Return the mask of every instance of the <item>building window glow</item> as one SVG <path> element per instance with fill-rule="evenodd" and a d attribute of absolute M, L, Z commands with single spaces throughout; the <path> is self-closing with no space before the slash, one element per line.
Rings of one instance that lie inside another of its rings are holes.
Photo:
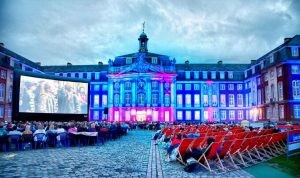
<path fill-rule="evenodd" d="M 294 99 L 298 99 L 300 96 L 300 81 L 298 80 L 294 80 L 292 81 L 293 95 Z"/>
<path fill-rule="evenodd" d="M 207 75 L 207 71 L 203 71 L 202 73 L 203 75 L 203 79 L 207 79 L 208 78 Z"/>
<path fill-rule="evenodd" d="M 153 121 L 158 121 L 158 111 L 153 111 Z"/>
<path fill-rule="evenodd" d="M 281 81 L 279 82 L 278 83 L 278 95 L 279 101 L 283 100 L 283 88 L 282 81 Z"/>
<path fill-rule="evenodd" d="M 226 112 L 227 111 L 223 110 L 221 112 L 221 120 L 224 120 L 222 121 L 226 120 Z"/>
<path fill-rule="evenodd" d="M 99 120 L 99 111 L 94 111 L 93 114 L 93 120 Z"/>
<path fill-rule="evenodd" d="M 221 94 L 220 97 L 220 104 L 222 107 L 226 106 L 226 95 L 225 94 Z"/>
<path fill-rule="evenodd" d="M 103 107 L 107 106 L 107 95 L 102 95 L 102 105 Z"/>
<path fill-rule="evenodd" d="M 190 71 L 185 71 L 185 77 L 186 79 L 190 79 Z"/>
<path fill-rule="evenodd" d="M 203 95 L 203 102 L 204 106 L 208 106 L 208 95 Z"/>
<path fill-rule="evenodd" d="M 238 104 L 237 102 L 238 106 L 243 106 L 243 95 L 242 94 L 238 94 L 237 96 L 238 98 L 238 102 L 237 100 Z"/>
<path fill-rule="evenodd" d="M 262 100 L 261 99 L 261 90 L 259 90 L 261 89 L 257 90 L 257 95 L 258 105 L 260 105 Z"/>
<path fill-rule="evenodd" d="M 128 110 L 129 111 L 125 111 L 125 119 L 126 121 L 130 121 L 130 111 Z"/>
<path fill-rule="evenodd" d="M 119 106 L 120 102 L 120 95 L 119 94 L 115 94 L 114 97 L 114 106 Z"/>
<path fill-rule="evenodd" d="M 194 104 L 195 106 L 199 106 L 200 104 L 200 95 L 199 94 L 195 94 L 194 97 Z"/>
<path fill-rule="evenodd" d="M 242 84 L 238 84 L 237 86 L 237 90 L 242 90 L 243 88 Z"/>
<path fill-rule="evenodd" d="M 299 48 L 297 47 L 291 47 L 291 52 L 293 57 L 298 57 L 299 55 Z"/>
<path fill-rule="evenodd" d="M 178 120 L 182 120 L 183 119 L 183 115 L 182 111 L 177 111 L 177 118 Z"/>
<path fill-rule="evenodd" d="M 284 106 L 283 105 L 279 105 L 279 118 L 282 119 L 284 118 Z"/>
<path fill-rule="evenodd" d="M 186 106 L 190 106 L 191 104 L 191 95 L 190 94 L 186 94 L 185 97 L 185 102 Z"/>
<path fill-rule="evenodd" d="M 229 118 L 230 120 L 234 120 L 235 118 L 235 111 L 234 110 L 230 110 L 229 113 Z"/>
<path fill-rule="evenodd" d="M 294 118 L 299 119 L 300 117 L 300 105 L 294 105 Z"/>
<path fill-rule="evenodd" d="M 153 57 L 152 60 L 152 64 L 157 64 L 157 57 Z"/>
<path fill-rule="evenodd" d="M 298 65 L 293 65 L 291 66 L 292 70 L 292 74 L 300 74 L 300 66 Z"/>
<path fill-rule="evenodd" d="M 170 114 L 169 111 L 165 111 L 165 121 L 167 122 L 171 121 L 168 119 L 170 118 Z"/>
<path fill-rule="evenodd" d="M 211 73 L 211 79 L 216 79 L 216 73 L 217 72 L 213 71 Z"/>
<path fill-rule="evenodd" d="M 194 84 L 194 90 L 198 91 L 199 89 L 200 91 L 200 84 Z"/>
<path fill-rule="evenodd" d="M 233 94 L 229 94 L 229 106 L 234 106 L 234 95 Z"/>
<path fill-rule="evenodd" d="M 125 90 L 131 90 L 131 82 L 127 81 L 126 83 L 125 81 Z"/>
<path fill-rule="evenodd" d="M 2 106 L 0 106 L 0 118 L 3 118 L 4 116 L 4 107 Z"/>
<path fill-rule="evenodd" d="M 225 79 L 225 75 L 223 71 L 221 71 L 220 74 L 220 79 Z"/>
<path fill-rule="evenodd" d="M 220 84 L 220 90 L 225 90 L 225 84 Z"/>
<path fill-rule="evenodd" d="M 107 91 L 107 85 L 102 85 L 102 91 Z"/>
<path fill-rule="evenodd" d="M 94 95 L 94 107 L 99 107 L 99 95 Z"/>
<path fill-rule="evenodd" d="M 195 120 L 200 120 L 200 111 L 195 111 Z"/>
<path fill-rule="evenodd" d="M 94 85 L 94 91 L 99 91 L 100 89 L 100 85 Z"/>
<path fill-rule="evenodd" d="M 204 113 L 204 121 L 207 121 L 208 119 L 208 111 L 204 111 L 203 115 Z"/>
<path fill-rule="evenodd" d="M 165 94 L 165 103 L 164 101 L 165 106 L 170 106 L 170 95 L 169 94 Z"/>
<path fill-rule="evenodd" d="M 177 96 L 177 104 L 178 106 L 182 106 L 182 95 L 180 94 L 178 95 Z"/>
<path fill-rule="evenodd" d="M 266 118 L 269 119 L 271 118 L 271 109 L 272 108 L 268 107 L 266 109 Z"/>
<path fill-rule="evenodd" d="M 194 71 L 194 79 L 199 79 L 199 71 Z"/>
<path fill-rule="evenodd" d="M 125 93 L 125 103 L 126 105 L 130 105 L 131 103 L 131 93 Z"/>
<path fill-rule="evenodd" d="M 217 118 L 218 114 L 217 111 L 213 111 L 213 118 L 215 122 L 216 120 L 218 117 Z"/>
<path fill-rule="evenodd" d="M 182 90 L 182 84 L 177 84 L 177 90 Z"/>
<path fill-rule="evenodd" d="M 241 120 L 243 119 L 243 112 L 244 111 L 240 110 L 238 112 L 238 119 Z"/>
<path fill-rule="evenodd" d="M 229 79 L 233 79 L 233 72 L 228 72 L 228 77 Z"/>
<path fill-rule="evenodd" d="M 114 121 L 119 121 L 119 111 L 114 111 Z"/>
<path fill-rule="evenodd" d="M 126 58 L 126 63 L 127 65 L 132 63 L 132 58 Z"/>
<path fill-rule="evenodd" d="M 145 98 L 145 97 L 144 93 L 139 93 L 138 96 L 138 105 L 140 106 L 144 106 Z"/>
<path fill-rule="evenodd" d="M 212 106 L 217 106 L 217 95 L 212 95 Z"/>
<path fill-rule="evenodd" d="M 279 67 L 277 70 L 277 76 L 280 77 L 282 76 L 282 67 Z"/>
<path fill-rule="evenodd" d="M 186 111 L 186 120 L 191 120 L 191 111 Z"/>
<path fill-rule="evenodd" d="M 185 84 L 185 90 L 191 90 L 191 84 Z"/>
<path fill-rule="evenodd" d="M 229 84 L 228 87 L 229 90 L 234 90 L 234 84 Z"/>
<path fill-rule="evenodd" d="M 152 96 L 152 105 L 157 105 L 158 103 L 158 94 L 157 93 L 153 93 Z"/>

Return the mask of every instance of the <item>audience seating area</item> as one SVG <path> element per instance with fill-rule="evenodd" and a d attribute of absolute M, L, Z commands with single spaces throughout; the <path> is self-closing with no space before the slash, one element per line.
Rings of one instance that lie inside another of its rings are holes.
<path fill-rule="evenodd" d="M 225 172 L 250 166 L 283 154 L 286 152 L 286 143 L 287 132 L 278 132 L 273 128 L 260 130 L 259 128 L 255 128 L 251 131 L 245 131 L 244 127 L 236 126 L 230 127 L 226 125 L 220 126 L 212 126 L 205 125 L 201 126 L 168 126 L 163 128 L 162 131 L 164 138 L 172 137 L 178 134 L 184 135 L 186 137 L 190 134 L 196 134 L 199 136 L 195 138 L 183 138 L 176 152 L 176 158 L 181 164 L 186 165 L 187 163 L 182 159 L 188 150 L 192 150 L 196 148 L 203 150 L 202 155 L 197 159 L 197 163 L 209 171 L 214 173 Z M 209 145 L 206 145 L 209 137 L 213 137 L 215 141 Z"/>
<path fill-rule="evenodd" d="M 38 149 L 51 147 L 55 148 L 59 147 L 82 146 L 95 145 L 100 143 L 105 144 L 103 143 L 110 140 L 114 140 L 122 136 L 127 134 L 129 127 L 128 125 L 122 125 L 119 123 L 89 123 L 85 122 L 75 123 L 59 123 L 61 130 L 57 130 L 58 128 L 49 131 L 49 123 L 28 123 L 17 124 L 8 124 L 4 125 L 2 122 L 0 130 L 1 131 L 0 138 L 0 151 L 17 151 L 21 150 L 34 149 Z M 26 126 L 28 126 L 28 130 L 29 134 L 24 132 L 26 132 Z M 38 128 L 38 125 L 42 125 L 43 129 Z M 69 132 L 71 131 L 69 130 L 74 128 L 76 131 Z M 57 125 L 57 123 L 52 122 L 51 125 Z M 36 131 L 40 129 L 41 133 Z"/>

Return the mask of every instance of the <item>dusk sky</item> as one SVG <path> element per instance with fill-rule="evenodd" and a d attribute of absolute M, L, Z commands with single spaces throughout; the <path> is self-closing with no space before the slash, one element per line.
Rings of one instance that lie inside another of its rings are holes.
<path fill-rule="evenodd" d="M 148 0 L 144 1 L 140 0 L 0 0 L 0 41 L 4 43 L 5 47 L 35 62 L 40 62 L 44 65 L 64 65 L 68 62 L 75 64 L 97 64 L 99 60 L 106 64 L 108 60 L 117 56 L 138 51 L 138 38 L 142 30 L 142 22 L 146 22 L 145 32 L 149 38 L 148 47 L 149 52 L 167 55 L 176 59 L 178 64 L 188 60 L 192 63 L 214 63 L 221 59 L 225 63 L 250 63 L 250 60 L 258 58 L 282 43 L 285 37 L 292 37 L 300 33 L 300 0 L 271 0 L 267 1 L 259 0 L 246 1 L 242 0 L 211 1 L 203 0 Z"/>

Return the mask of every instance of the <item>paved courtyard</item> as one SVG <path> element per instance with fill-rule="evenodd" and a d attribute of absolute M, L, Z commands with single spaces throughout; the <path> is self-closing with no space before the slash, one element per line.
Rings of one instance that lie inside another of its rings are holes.
<path fill-rule="evenodd" d="M 154 145 L 151 140 L 153 132 L 141 130 L 133 130 L 135 131 L 130 131 L 128 135 L 114 141 L 107 141 L 104 145 L 83 147 L 78 147 L 34 150 L 14 152 L 0 153 L 0 177 L 253 177 L 245 171 L 236 171 L 222 175 L 213 175 L 204 170 L 197 168 L 195 172 L 191 173 L 187 173 L 183 171 L 183 166 L 176 162 L 168 162 L 164 160 L 164 150 L 159 146 Z"/>

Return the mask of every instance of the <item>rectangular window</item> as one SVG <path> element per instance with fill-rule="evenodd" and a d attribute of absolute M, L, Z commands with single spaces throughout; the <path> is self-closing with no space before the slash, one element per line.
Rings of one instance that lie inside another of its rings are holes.
<path fill-rule="evenodd" d="M 190 106 L 191 104 L 191 95 L 190 94 L 186 94 L 185 97 L 185 104 L 186 106 Z"/>
<path fill-rule="evenodd" d="M 177 84 L 177 90 L 182 90 L 182 84 Z"/>
<path fill-rule="evenodd" d="M 225 84 L 220 84 L 220 90 L 225 90 Z"/>
<path fill-rule="evenodd" d="M 221 120 L 226 120 L 226 112 L 227 111 L 223 110 L 221 112 Z"/>
<path fill-rule="evenodd" d="M 273 63 L 274 61 L 274 55 L 272 53 L 269 58 L 270 58 L 270 63 Z"/>
<path fill-rule="evenodd" d="M 156 89 L 154 90 L 158 89 L 158 82 L 156 81 L 152 81 L 152 87 L 151 85 L 152 89 Z"/>
<path fill-rule="evenodd" d="M 186 79 L 190 79 L 190 71 L 185 71 L 185 77 Z"/>
<path fill-rule="evenodd" d="M 107 95 L 102 95 L 102 105 L 103 107 L 107 106 Z"/>
<path fill-rule="evenodd" d="M 170 115 L 169 111 L 165 111 L 165 121 L 168 122 L 169 122 L 169 121 L 170 117 L 169 119 Z"/>
<path fill-rule="evenodd" d="M 178 95 L 177 96 L 177 106 L 182 106 L 182 95 L 180 94 Z"/>
<path fill-rule="evenodd" d="M 294 118 L 299 119 L 300 117 L 300 105 L 294 105 Z"/>
<path fill-rule="evenodd" d="M 264 81 L 268 81 L 268 74 L 265 74 L 264 77 Z"/>
<path fill-rule="evenodd" d="M 107 91 L 107 85 L 102 85 L 102 91 Z"/>
<path fill-rule="evenodd" d="M 177 120 L 182 120 L 183 118 L 183 112 L 181 111 L 177 111 Z"/>
<path fill-rule="evenodd" d="M 200 120 L 200 111 L 195 111 L 195 120 Z"/>
<path fill-rule="evenodd" d="M 185 84 L 185 90 L 191 90 L 191 84 Z"/>
<path fill-rule="evenodd" d="M 194 79 L 199 79 L 199 71 L 194 71 Z"/>
<path fill-rule="evenodd" d="M 125 105 L 130 105 L 131 103 L 131 93 L 125 93 Z"/>
<path fill-rule="evenodd" d="M 229 94 L 229 106 L 234 106 L 234 95 L 233 94 Z"/>
<path fill-rule="evenodd" d="M 126 63 L 127 65 L 132 63 L 132 58 L 126 58 Z"/>
<path fill-rule="evenodd" d="M 233 72 L 231 71 L 232 72 L 228 72 L 228 77 L 229 79 L 233 79 Z"/>
<path fill-rule="evenodd" d="M 241 120 L 243 119 L 243 112 L 244 111 L 240 110 L 238 112 L 238 119 Z"/>
<path fill-rule="evenodd" d="M 169 94 L 165 94 L 165 96 L 164 100 L 165 98 L 164 102 L 165 106 L 170 106 L 170 95 Z"/>
<path fill-rule="evenodd" d="M 204 106 L 208 106 L 208 95 L 203 95 L 203 102 Z"/>
<path fill-rule="evenodd" d="M 245 94 L 245 105 L 246 107 L 249 106 L 249 94 Z"/>
<path fill-rule="evenodd" d="M 228 87 L 229 90 L 234 90 L 234 84 L 229 84 Z"/>
<path fill-rule="evenodd" d="M 138 96 L 138 105 L 140 106 L 144 106 L 145 100 L 145 94 L 143 93 L 139 93 Z"/>
<path fill-rule="evenodd" d="M 200 90 L 200 84 L 194 84 L 194 90 L 198 90 L 196 91 Z"/>
<path fill-rule="evenodd" d="M 93 114 L 93 120 L 99 120 L 99 111 L 94 111 Z"/>
<path fill-rule="evenodd" d="M 152 64 L 157 64 L 157 57 L 152 57 Z"/>
<path fill-rule="evenodd" d="M 114 111 L 114 121 L 119 121 L 119 111 Z"/>
<path fill-rule="evenodd" d="M 94 85 L 94 91 L 99 91 L 100 89 L 100 85 Z"/>
<path fill-rule="evenodd" d="M 226 95 L 225 94 L 221 94 L 220 97 L 220 105 L 223 107 L 227 106 L 226 105 Z"/>
<path fill-rule="evenodd" d="M 272 108 L 268 107 L 266 109 L 266 118 L 269 119 L 271 118 L 271 109 Z"/>
<path fill-rule="evenodd" d="M 158 103 L 158 94 L 157 93 L 153 93 L 152 96 L 152 105 L 155 105 L 155 107 Z"/>
<path fill-rule="evenodd" d="M 191 111 L 186 111 L 186 120 L 191 120 Z"/>
<path fill-rule="evenodd" d="M 230 120 L 234 120 L 235 118 L 235 111 L 234 110 L 230 110 L 229 113 L 229 118 Z"/>
<path fill-rule="evenodd" d="M 278 83 L 278 95 L 279 101 L 283 100 L 283 88 L 282 81 L 281 81 L 279 82 Z"/>
<path fill-rule="evenodd" d="M 284 118 L 284 106 L 283 105 L 279 105 L 279 118 L 282 119 Z"/>
<path fill-rule="evenodd" d="M 292 70 L 292 74 L 299 74 L 300 73 L 300 69 L 299 65 L 293 65 L 291 66 Z"/>
<path fill-rule="evenodd" d="M 114 106 L 119 106 L 120 102 L 120 95 L 118 94 L 114 94 Z"/>
<path fill-rule="evenodd" d="M 297 47 L 291 47 L 292 56 L 294 57 L 298 57 L 299 55 L 299 48 Z"/>
<path fill-rule="evenodd" d="M 100 73 L 99 72 L 95 72 L 95 80 L 99 80 L 100 76 Z"/>
<path fill-rule="evenodd" d="M 282 67 L 279 67 L 277 70 L 277 76 L 280 77 L 282 76 Z"/>
<path fill-rule="evenodd" d="M 125 121 L 130 121 L 130 110 L 126 111 L 125 112 Z M 154 118 L 153 119 L 154 121 Z"/>
<path fill-rule="evenodd" d="M 217 106 L 217 95 L 212 95 L 212 106 Z"/>
<path fill-rule="evenodd" d="M 7 113 L 7 117 L 11 118 L 12 114 L 12 108 L 8 108 Z"/>
<path fill-rule="evenodd" d="M 99 95 L 94 95 L 94 107 L 99 107 Z"/>
<path fill-rule="evenodd" d="M 211 79 L 216 79 L 216 73 L 217 72 L 213 71 L 211 73 Z"/>
<path fill-rule="evenodd" d="M 261 79 L 259 78 L 257 78 L 257 85 L 261 85 Z"/>
<path fill-rule="evenodd" d="M 158 121 L 158 111 L 153 111 L 153 121 Z"/>
<path fill-rule="evenodd" d="M 260 105 L 262 100 L 261 99 L 261 90 L 259 90 L 261 89 L 257 90 L 257 95 L 258 105 Z"/>
<path fill-rule="evenodd" d="M 208 119 L 208 111 L 204 111 L 203 116 L 204 114 L 204 121 L 207 121 Z"/>
<path fill-rule="evenodd" d="M 255 74 L 255 67 L 256 66 L 252 67 L 252 74 Z"/>
<path fill-rule="evenodd" d="M 225 79 L 225 74 L 222 70 L 220 73 L 220 79 Z"/>
<path fill-rule="evenodd" d="M 243 90 L 243 85 L 242 84 L 238 84 L 237 86 L 237 90 Z"/>
<path fill-rule="evenodd" d="M 237 102 L 238 106 L 243 106 L 243 95 L 242 94 L 238 94 L 237 96 L 238 98 L 238 102 L 237 100 L 238 104 Z"/>
<path fill-rule="evenodd" d="M 0 118 L 3 118 L 4 116 L 4 106 L 0 106 Z"/>
<path fill-rule="evenodd" d="M 199 106 L 200 104 L 200 95 L 199 94 L 195 94 L 194 97 L 194 104 L 195 106 Z"/>
<path fill-rule="evenodd" d="M 293 95 L 294 99 L 299 99 L 300 97 L 300 80 L 294 80 L 292 81 Z"/>
<path fill-rule="evenodd" d="M 207 75 L 207 71 L 203 71 L 202 73 L 203 75 L 203 79 L 207 79 L 208 78 Z"/>
<path fill-rule="evenodd" d="M 215 121 L 218 117 L 218 112 L 217 111 L 213 111 L 213 118 Z"/>
<path fill-rule="evenodd" d="M 129 81 L 125 82 L 125 90 L 131 90 L 131 83 L 132 82 Z"/>

